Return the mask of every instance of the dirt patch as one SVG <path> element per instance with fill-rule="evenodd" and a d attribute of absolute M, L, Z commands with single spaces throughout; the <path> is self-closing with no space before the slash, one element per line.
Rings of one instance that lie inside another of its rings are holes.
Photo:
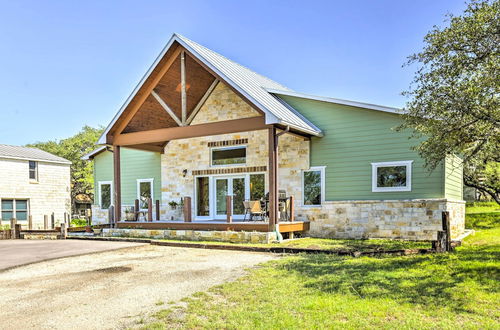
<path fill-rule="evenodd" d="M 29 328 L 44 329 L 120 329 L 137 325 L 138 320 L 152 314 L 165 307 L 163 303 L 177 301 L 198 291 L 203 291 L 214 285 L 235 279 L 244 274 L 244 269 L 258 263 L 277 258 L 277 255 L 247 252 L 190 249 L 146 245 L 139 247 L 48 261 L 15 268 L 0 273 L 0 309 L 2 313 L 1 329 L 25 329 Z"/>

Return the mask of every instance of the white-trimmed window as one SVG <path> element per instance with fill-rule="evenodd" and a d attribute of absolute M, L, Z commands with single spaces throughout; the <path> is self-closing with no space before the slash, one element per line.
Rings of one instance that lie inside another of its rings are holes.
<path fill-rule="evenodd" d="M 98 182 L 99 192 L 99 204 L 102 210 L 103 209 L 109 209 L 110 206 L 113 205 L 113 188 L 112 181 L 100 181 Z"/>
<path fill-rule="evenodd" d="M 0 220 L 10 220 L 14 218 L 19 221 L 24 221 L 28 219 L 28 199 L 2 199 L 0 205 L 1 211 L 1 215 Z"/>
<path fill-rule="evenodd" d="M 29 179 L 33 181 L 38 181 L 38 163 L 35 161 L 29 161 Z"/>
<path fill-rule="evenodd" d="M 237 146 L 233 147 L 211 148 L 211 166 L 218 166 L 239 165 L 246 165 L 246 158 L 247 150 L 246 146 Z"/>
<path fill-rule="evenodd" d="M 154 178 L 149 178 L 147 179 L 137 179 L 137 198 L 139 201 L 139 208 L 143 210 L 147 209 L 148 207 L 148 198 L 151 198 L 152 201 L 153 199 Z"/>
<path fill-rule="evenodd" d="M 372 163 L 372 192 L 388 192 L 411 191 L 411 175 L 412 159 L 407 161 L 382 162 Z"/>
<path fill-rule="evenodd" d="M 303 202 L 303 206 L 319 206 L 324 202 L 325 198 L 325 166 L 320 166 L 318 167 L 312 167 L 308 170 L 303 170 L 302 180 Z"/>

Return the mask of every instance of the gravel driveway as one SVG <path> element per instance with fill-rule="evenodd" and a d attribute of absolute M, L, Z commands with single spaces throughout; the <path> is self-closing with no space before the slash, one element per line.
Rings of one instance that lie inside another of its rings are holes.
<path fill-rule="evenodd" d="M 0 272 L 0 309 L 2 316 L 0 323 L 0 329 L 24 329 L 28 328 L 47 329 L 118 329 L 132 326 L 143 316 L 166 307 L 165 303 L 178 300 L 195 292 L 205 290 L 212 286 L 235 279 L 244 274 L 244 268 L 276 258 L 276 255 L 235 251 L 192 249 L 145 245 L 90 255 L 78 256 L 41 262 Z"/>

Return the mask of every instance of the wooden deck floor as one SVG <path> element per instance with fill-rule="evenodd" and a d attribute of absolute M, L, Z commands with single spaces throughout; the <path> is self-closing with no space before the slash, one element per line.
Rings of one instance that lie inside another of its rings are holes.
<path fill-rule="evenodd" d="M 117 228 L 145 229 L 158 230 L 164 229 L 183 230 L 206 230 L 229 231 L 251 231 L 268 232 L 268 223 L 262 221 L 248 222 L 236 221 L 231 223 L 223 222 L 219 220 L 215 221 L 216 220 L 210 221 L 195 221 L 191 222 L 171 221 L 136 222 L 132 222 L 122 221 L 117 224 Z M 305 221 L 296 221 L 292 222 L 279 222 L 279 230 L 281 233 L 296 232 L 303 232 L 309 230 L 309 222 Z"/>

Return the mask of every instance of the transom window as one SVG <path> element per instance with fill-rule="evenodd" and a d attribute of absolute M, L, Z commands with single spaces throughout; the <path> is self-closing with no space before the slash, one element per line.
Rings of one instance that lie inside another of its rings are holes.
<path fill-rule="evenodd" d="M 109 209 L 113 202 L 113 196 L 112 181 L 100 181 L 99 184 L 99 204 L 102 210 L 103 209 Z"/>
<path fill-rule="evenodd" d="M 1 220 L 9 220 L 14 219 L 22 221 L 27 220 L 28 216 L 28 200 L 24 199 L 2 199 L 1 204 Z"/>
<path fill-rule="evenodd" d="M 38 165 L 36 161 L 29 161 L 29 179 L 32 180 L 38 180 Z"/>
<path fill-rule="evenodd" d="M 321 205 L 324 200 L 324 167 L 311 167 L 309 170 L 303 171 L 303 205 L 308 206 L 316 206 Z"/>
<path fill-rule="evenodd" d="M 139 200 L 139 208 L 142 209 L 147 209 L 148 207 L 148 199 L 149 197 L 152 201 L 153 199 L 153 185 L 154 179 L 150 178 L 152 179 L 138 179 L 137 182 L 137 197 Z"/>
<path fill-rule="evenodd" d="M 239 146 L 237 147 L 215 148 L 211 148 L 211 166 L 237 165 L 242 165 L 246 164 L 246 146 Z"/>
<path fill-rule="evenodd" d="M 388 162 L 372 163 L 372 192 L 383 192 L 406 191 L 411 191 L 411 166 L 413 161 L 397 161 L 393 162 Z"/>

